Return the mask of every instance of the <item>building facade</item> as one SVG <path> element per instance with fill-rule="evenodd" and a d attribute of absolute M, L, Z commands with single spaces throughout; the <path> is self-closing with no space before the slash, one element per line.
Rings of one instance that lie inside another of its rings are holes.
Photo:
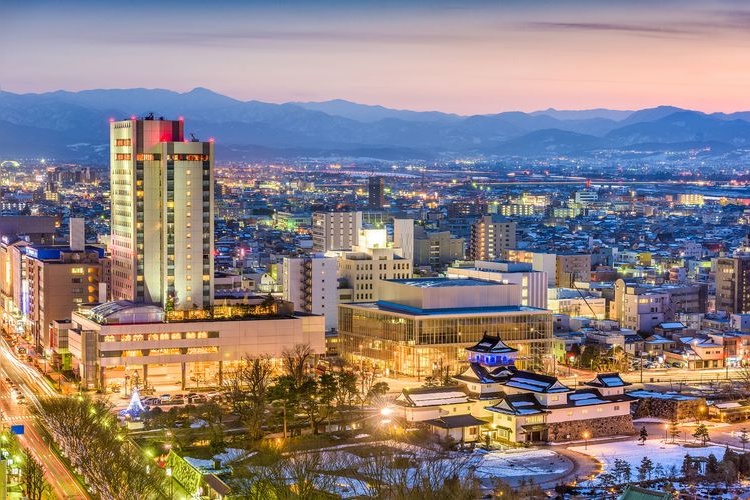
<path fill-rule="evenodd" d="M 371 176 L 368 180 L 368 208 L 377 210 L 382 209 L 385 205 L 385 187 L 384 178 L 381 176 Z"/>
<path fill-rule="evenodd" d="M 338 314 L 337 308 L 338 302 L 338 278 L 337 274 L 338 262 L 336 258 L 317 254 L 308 257 L 294 258 L 285 257 L 283 261 L 282 272 L 283 294 L 284 300 L 291 302 L 294 306 L 294 311 L 301 311 L 325 316 L 325 324 L 326 332 L 337 328 Z"/>
<path fill-rule="evenodd" d="M 548 360 L 552 347 L 552 316 L 548 310 L 520 306 L 521 286 L 473 279 L 426 278 L 407 280 L 390 280 L 381 282 L 381 296 L 378 302 L 359 304 L 339 304 L 339 348 L 343 357 L 354 364 L 367 363 L 384 371 L 422 377 L 442 372 L 456 373 L 466 363 L 465 348 L 478 342 L 485 333 L 502 336 L 508 343 L 521 351 L 520 362 L 525 367 L 542 368 Z"/>
<path fill-rule="evenodd" d="M 102 276 L 103 262 L 105 258 L 103 249 L 94 247 L 77 250 L 65 247 L 30 246 L 26 248 L 29 298 L 28 319 L 30 323 L 32 338 L 38 353 L 54 350 L 57 346 L 51 341 L 50 324 L 53 320 L 62 320 L 69 319 L 74 311 L 83 304 L 99 301 L 100 287 Z"/>
<path fill-rule="evenodd" d="M 208 306 L 213 303 L 214 241 L 214 148 L 212 142 L 184 141 L 184 121 L 157 119 L 150 117 L 110 122 L 111 232 L 110 249 L 112 260 L 112 299 L 161 304 L 167 308 L 185 309 Z"/>
<path fill-rule="evenodd" d="M 350 251 L 352 247 L 358 244 L 358 237 L 363 225 L 363 217 L 362 212 L 314 212 L 312 218 L 313 248 L 314 252 L 343 251 Z"/>
<path fill-rule="evenodd" d="M 472 225 L 471 232 L 470 258 L 474 260 L 492 260 L 502 257 L 503 250 L 516 247 L 516 223 L 503 218 L 488 215 L 480 218 Z"/>
<path fill-rule="evenodd" d="M 74 312 L 67 332 L 68 348 L 77 361 L 83 386 L 88 389 L 105 389 L 113 385 L 127 387 L 135 384 L 163 388 L 172 387 L 180 389 L 221 386 L 224 375 L 246 356 L 268 356 L 278 359 L 284 349 L 299 344 L 308 344 L 317 355 L 325 352 L 324 329 L 324 317 L 316 315 L 294 314 L 290 305 L 275 303 L 269 304 L 261 297 L 241 305 L 215 306 L 207 310 L 165 312 L 161 306 L 123 301 L 104 303 L 91 309 Z"/>
<path fill-rule="evenodd" d="M 716 262 L 716 273 L 715 277 L 716 293 L 716 310 L 730 314 L 750 312 L 750 255 L 740 255 L 732 258 L 726 257 L 718 258 Z"/>

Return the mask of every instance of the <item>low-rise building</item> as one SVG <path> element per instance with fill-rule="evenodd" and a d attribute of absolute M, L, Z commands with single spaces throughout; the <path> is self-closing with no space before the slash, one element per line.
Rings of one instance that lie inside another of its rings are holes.
<path fill-rule="evenodd" d="M 261 356 L 280 357 L 284 349 L 299 344 L 308 344 L 316 354 L 325 354 L 324 317 L 317 315 L 294 313 L 291 304 L 275 301 L 262 297 L 243 298 L 244 303 L 183 311 L 167 311 L 156 305 L 120 301 L 101 304 L 72 314 L 72 323 L 67 332 L 69 352 L 76 360 L 83 387 L 87 389 L 103 389 L 111 385 L 129 386 L 137 380 L 146 386 L 201 387 L 221 385 L 224 373 L 231 369 L 246 356 Z"/>

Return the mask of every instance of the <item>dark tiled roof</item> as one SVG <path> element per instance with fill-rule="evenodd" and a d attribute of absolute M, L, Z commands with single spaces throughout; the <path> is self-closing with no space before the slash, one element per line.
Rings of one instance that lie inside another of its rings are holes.
<path fill-rule="evenodd" d="M 468 414 L 466 415 L 444 416 L 437 419 L 433 419 L 425 421 L 427 424 L 446 429 L 462 428 L 487 424 L 488 422 L 477 418 L 472 415 Z"/>
<path fill-rule="evenodd" d="M 508 346 L 503 342 L 499 336 L 491 336 L 485 333 L 480 341 L 474 346 L 466 348 L 467 351 L 480 353 L 503 354 L 514 353 L 519 351 Z"/>

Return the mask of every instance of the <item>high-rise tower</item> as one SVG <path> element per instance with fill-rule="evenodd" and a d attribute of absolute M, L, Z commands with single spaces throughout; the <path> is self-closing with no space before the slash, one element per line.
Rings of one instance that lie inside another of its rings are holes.
<path fill-rule="evenodd" d="M 384 178 L 381 176 L 371 176 L 368 181 L 368 206 L 372 209 L 382 209 L 385 204 L 385 193 Z"/>
<path fill-rule="evenodd" d="M 213 301 L 214 246 L 213 181 L 214 146 L 212 142 L 184 141 L 184 121 L 158 119 L 151 116 L 144 118 L 110 122 L 111 234 L 110 248 L 112 257 L 112 300 L 128 300 L 161 304 L 164 308 L 186 309 L 211 305 Z"/>

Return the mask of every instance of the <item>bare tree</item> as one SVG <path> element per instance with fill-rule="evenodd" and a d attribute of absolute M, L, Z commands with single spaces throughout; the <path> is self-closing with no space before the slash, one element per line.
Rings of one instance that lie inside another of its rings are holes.
<path fill-rule="evenodd" d="M 225 385 L 227 389 L 227 397 L 233 409 L 247 429 L 250 438 L 256 440 L 261 438 L 263 434 L 261 429 L 264 417 L 269 404 L 269 390 L 273 381 L 274 369 L 271 360 L 267 357 L 260 357 L 252 358 L 245 356 L 239 366 L 225 378 Z"/>
<path fill-rule="evenodd" d="M 49 489 L 49 485 L 45 478 L 45 468 L 34 456 L 28 449 L 24 449 L 23 455 L 22 472 L 21 481 L 26 497 L 31 500 L 41 500 L 45 492 Z"/>
<path fill-rule="evenodd" d="M 284 349 L 282 353 L 282 362 L 285 372 L 293 378 L 296 386 L 300 387 L 307 375 L 307 367 L 314 355 L 312 347 L 308 344 L 296 344 L 290 349 Z"/>

